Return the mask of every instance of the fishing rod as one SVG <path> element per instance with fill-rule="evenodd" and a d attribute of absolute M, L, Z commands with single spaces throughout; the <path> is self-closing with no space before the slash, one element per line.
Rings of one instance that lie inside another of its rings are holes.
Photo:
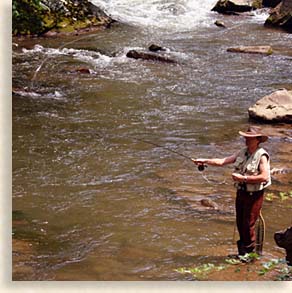
<path fill-rule="evenodd" d="M 164 146 L 158 144 L 151 141 L 135 138 L 133 139 L 135 140 L 149 144 L 153 145 L 154 146 L 159 147 L 176 154 L 189 160 L 193 161 L 191 157 L 188 156 L 174 150 Z"/>
<path fill-rule="evenodd" d="M 134 140 L 149 144 L 166 150 L 175 154 L 191 161 L 194 163 L 193 159 L 191 157 L 176 151 L 170 148 L 166 147 L 154 142 L 137 138 L 131 138 Z M 197 167 L 202 177 L 205 181 L 211 184 L 213 183 L 220 184 L 225 184 L 226 180 L 219 182 L 215 180 L 210 180 L 212 179 L 207 178 L 207 176 L 203 174 L 203 172 L 208 166 L 205 164 L 201 164 Z"/>

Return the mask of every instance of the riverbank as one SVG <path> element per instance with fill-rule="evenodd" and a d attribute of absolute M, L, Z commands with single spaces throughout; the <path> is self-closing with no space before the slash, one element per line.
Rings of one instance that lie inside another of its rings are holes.
<path fill-rule="evenodd" d="M 56 0 L 52 1 L 40 0 L 29 1 L 25 0 L 14 0 L 12 6 L 12 32 L 14 36 L 53 36 L 60 35 L 79 34 L 90 31 L 96 31 L 101 29 L 110 27 L 114 20 L 99 8 L 87 0 L 68 0 L 64 1 Z"/>

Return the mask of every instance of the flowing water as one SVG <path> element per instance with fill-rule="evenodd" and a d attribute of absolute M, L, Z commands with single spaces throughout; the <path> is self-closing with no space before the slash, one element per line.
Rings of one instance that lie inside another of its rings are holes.
<path fill-rule="evenodd" d="M 18 280 L 186 280 L 194 277 L 177 273 L 174 269 L 208 263 L 221 264 L 228 254 L 237 252 L 233 242 L 234 224 L 234 189 L 230 175 L 232 167 L 208 168 L 202 173 L 197 170 L 191 161 L 162 148 L 142 141 L 150 141 L 191 157 L 220 157 L 230 155 L 244 145 L 238 134 L 238 129 L 245 129 L 249 123 L 247 109 L 261 97 L 283 87 L 292 88 L 291 63 L 292 59 L 291 34 L 263 27 L 266 10 L 242 16 L 223 16 L 210 11 L 216 1 L 212 0 L 197 1 L 193 0 L 154 1 L 94 0 L 97 4 L 119 21 L 111 29 L 79 36 L 65 36 L 56 38 L 16 39 L 13 54 L 13 264 L 13 279 Z M 291 199 L 281 200 L 278 193 L 291 191 L 291 173 L 276 176 L 268 192 L 274 194 L 275 198 L 264 203 L 263 211 L 266 221 L 265 255 L 284 256 L 284 251 L 276 247 L 272 234 L 291 225 Z M 262 125 L 272 136 L 266 147 L 271 154 L 273 167 L 291 168 L 292 134 L 290 125 Z M 178 64 L 171 64 L 130 59 L 125 56 L 129 49 L 145 49 L 153 43 L 166 47 L 168 56 L 177 60 Z M 227 53 L 226 48 L 240 45 L 272 45 L 275 54 L 269 56 Z M 218 205 L 218 210 L 202 206 L 201 199 L 210 199 Z M 224 21 L 226 29 L 216 27 L 213 22 L 218 19 Z M 75 69 L 88 68 L 92 74 L 82 74 Z"/>

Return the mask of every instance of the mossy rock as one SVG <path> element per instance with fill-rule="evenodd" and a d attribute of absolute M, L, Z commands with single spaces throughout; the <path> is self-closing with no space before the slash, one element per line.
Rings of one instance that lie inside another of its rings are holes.
<path fill-rule="evenodd" d="M 100 9 L 88 1 L 86 0 L 68 0 L 64 2 L 61 0 L 13 0 L 13 22 L 12 20 L 13 27 L 12 31 L 14 35 L 28 35 L 33 34 L 38 36 L 50 31 L 55 32 L 72 32 L 90 27 L 101 26 L 107 27 L 109 25 L 114 21 Z"/>
<path fill-rule="evenodd" d="M 252 3 L 252 8 L 255 9 L 259 9 L 263 8 L 263 4 L 262 0 L 254 0 Z"/>

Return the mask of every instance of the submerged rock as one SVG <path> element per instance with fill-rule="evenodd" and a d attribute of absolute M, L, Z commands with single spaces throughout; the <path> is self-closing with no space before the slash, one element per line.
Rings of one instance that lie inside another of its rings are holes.
<path fill-rule="evenodd" d="M 93 71 L 88 68 L 77 68 L 75 71 L 75 72 L 83 74 L 91 74 L 92 72 Z"/>
<path fill-rule="evenodd" d="M 156 61 L 170 63 L 176 63 L 178 62 L 166 56 L 160 55 L 153 53 L 146 52 L 134 50 L 130 50 L 126 55 L 128 58 L 139 59 Z"/>
<path fill-rule="evenodd" d="M 273 51 L 271 47 L 272 46 L 241 46 L 239 47 L 228 48 L 227 51 L 228 52 L 242 53 L 259 54 L 270 55 L 274 52 Z"/>
<path fill-rule="evenodd" d="M 282 0 L 282 2 L 277 6 L 273 9 L 271 11 L 270 15 L 266 21 L 265 22 L 265 26 L 270 26 L 279 27 L 289 31 L 292 32 L 292 1 L 290 0 Z"/>
<path fill-rule="evenodd" d="M 155 44 L 151 44 L 148 49 L 149 49 L 149 51 L 155 52 L 162 51 L 166 51 L 166 49 L 160 46 Z"/>
<path fill-rule="evenodd" d="M 216 210 L 220 209 L 219 208 L 219 207 L 215 202 L 210 199 L 204 198 L 206 199 L 201 199 L 200 202 L 203 206 L 212 208 Z"/>
<path fill-rule="evenodd" d="M 256 104 L 249 108 L 248 111 L 250 118 L 261 121 L 268 122 L 277 122 L 292 123 L 292 91 L 287 91 L 286 89 L 278 90 L 270 95 L 268 95 L 259 100 Z"/>

